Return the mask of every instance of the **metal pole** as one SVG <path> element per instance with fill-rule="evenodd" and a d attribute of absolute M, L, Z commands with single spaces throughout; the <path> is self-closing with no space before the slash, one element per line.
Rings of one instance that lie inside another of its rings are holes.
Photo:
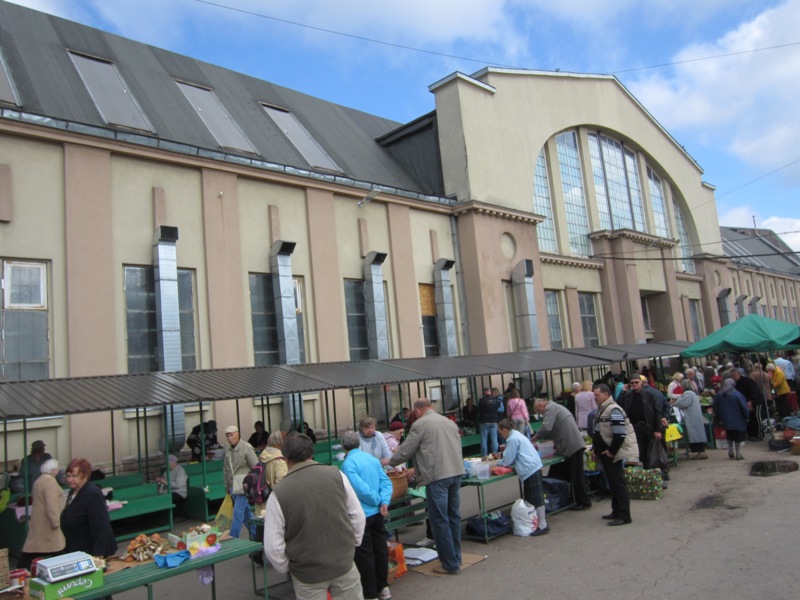
<path fill-rule="evenodd" d="M 138 470 L 140 474 L 142 473 L 141 454 L 141 443 L 140 422 L 140 418 L 139 414 L 140 408 L 138 407 L 134 410 L 136 410 L 136 422 L 137 444 L 137 460 Z"/>
<path fill-rule="evenodd" d="M 114 412 L 113 409 L 110 413 L 111 441 L 112 439 L 112 475 L 116 475 L 116 454 L 115 435 Z"/>
<path fill-rule="evenodd" d="M 144 408 L 144 430 L 145 444 L 144 442 L 145 450 L 145 483 L 149 483 L 150 468 L 149 467 L 149 438 L 147 418 L 147 408 Z"/>

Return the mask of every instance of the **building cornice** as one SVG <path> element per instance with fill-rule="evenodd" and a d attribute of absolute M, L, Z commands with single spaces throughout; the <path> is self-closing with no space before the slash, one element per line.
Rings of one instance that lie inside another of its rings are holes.
<path fill-rule="evenodd" d="M 732 264 L 729 258 L 724 256 L 702 253 L 704 254 L 696 254 L 692 257 L 695 261 L 699 260 L 703 260 L 720 264 L 728 265 Z"/>
<path fill-rule="evenodd" d="M 704 281 L 704 277 L 699 275 L 694 274 L 682 273 L 676 272 L 676 280 L 688 281 L 697 283 L 701 283 Z"/>
<path fill-rule="evenodd" d="M 453 214 L 457 216 L 462 214 L 475 213 L 480 215 L 503 219 L 533 225 L 543 222 L 545 217 L 481 202 L 475 200 L 460 204 L 453 208 Z"/>
<path fill-rule="evenodd" d="M 625 238 L 644 245 L 665 248 L 671 248 L 679 245 L 679 240 L 668 239 L 650 234 L 628 229 L 620 229 L 616 230 L 603 230 L 590 233 L 590 239 L 598 239 L 605 238 L 610 239 Z"/>
<path fill-rule="evenodd" d="M 603 260 L 597 260 L 580 258 L 564 256 L 564 255 L 540 253 L 540 261 L 544 264 L 551 264 L 555 265 L 589 269 L 602 270 L 605 266 Z"/>

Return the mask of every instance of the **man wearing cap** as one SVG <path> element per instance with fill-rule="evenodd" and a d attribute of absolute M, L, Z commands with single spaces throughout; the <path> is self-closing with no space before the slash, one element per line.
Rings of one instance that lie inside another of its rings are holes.
<path fill-rule="evenodd" d="M 25 470 L 27 466 L 27 491 L 31 490 L 34 483 L 41 474 L 41 466 L 53 457 L 45 451 L 46 446 L 43 440 L 37 440 L 32 443 L 30 454 L 22 459 L 20 466 L 20 477 L 25 477 Z"/>
<path fill-rule="evenodd" d="M 258 460 L 253 448 L 248 442 L 240 440 L 239 428 L 235 425 L 230 425 L 225 430 L 225 434 L 228 445 L 225 449 L 223 469 L 225 488 L 232 497 L 234 505 L 230 533 L 231 537 L 239 537 L 243 524 L 248 523 L 253 515 L 247 498 L 243 489 L 243 479 L 256 464 Z M 251 537 L 256 533 L 251 530 Z"/>

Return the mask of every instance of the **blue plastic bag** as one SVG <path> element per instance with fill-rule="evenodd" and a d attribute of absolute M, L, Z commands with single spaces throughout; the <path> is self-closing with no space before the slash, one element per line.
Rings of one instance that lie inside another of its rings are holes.
<path fill-rule="evenodd" d="M 154 560 L 157 565 L 162 568 L 171 568 L 179 566 L 191 557 L 189 550 L 183 550 L 175 553 L 165 554 L 157 554 L 154 556 Z"/>

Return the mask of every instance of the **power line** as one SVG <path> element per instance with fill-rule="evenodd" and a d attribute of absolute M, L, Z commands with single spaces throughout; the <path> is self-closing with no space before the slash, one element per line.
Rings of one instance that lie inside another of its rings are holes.
<path fill-rule="evenodd" d="M 715 193 L 715 200 L 730 194 L 754 183 L 771 175 L 787 168 L 795 164 L 800 163 L 800 157 L 786 164 L 760 176 L 737 187 L 727 191 L 725 193 L 717 195 Z"/>

